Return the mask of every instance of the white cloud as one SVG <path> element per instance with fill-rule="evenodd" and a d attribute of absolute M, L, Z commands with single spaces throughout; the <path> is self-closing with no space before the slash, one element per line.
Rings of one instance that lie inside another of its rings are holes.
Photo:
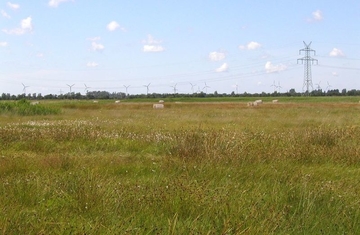
<path fill-rule="evenodd" d="M 102 38 L 100 37 L 94 37 L 92 38 L 87 38 L 87 40 L 92 41 L 98 41 Z"/>
<path fill-rule="evenodd" d="M 274 65 L 269 61 L 267 63 L 266 61 L 265 68 L 266 72 L 269 73 L 279 72 L 284 70 L 288 67 L 282 64 Z"/>
<path fill-rule="evenodd" d="M 143 50 L 145 52 L 161 52 L 165 50 L 161 45 L 144 45 Z"/>
<path fill-rule="evenodd" d="M 22 20 L 21 23 L 21 28 L 25 30 L 30 30 L 31 32 L 32 28 L 32 18 L 30 17 L 27 18 Z"/>
<path fill-rule="evenodd" d="M 225 59 L 226 56 L 225 53 L 221 52 L 213 52 L 209 53 L 209 59 L 212 61 L 220 61 L 224 59 Z"/>
<path fill-rule="evenodd" d="M 215 70 L 217 72 L 224 72 L 228 71 L 228 64 L 227 63 L 223 63 L 220 67 Z"/>
<path fill-rule="evenodd" d="M 38 53 L 37 52 L 36 57 L 41 58 L 45 57 L 44 56 L 44 54 L 42 53 Z"/>
<path fill-rule="evenodd" d="M 143 40 L 143 42 L 145 45 L 143 47 L 143 51 L 146 52 L 161 52 L 165 50 L 165 49 L 162 45 L 158 45 L 162 43 L 162 40 L 155 40 L 152 35 L 149 34 L 146 40 Z"/>
<path fill-rule="evenodd" d="M 16 28 L 8 30 L 9 29 L 3 29 L 3 33 L 4 32 L 8 34 L 20 35 L 24 34 L 28 32 L 31 32 L 33 28 L 32 23 L 32 18 L 30 17 L 23 19 L 20 24 L 20 28 Z"/>
<path fill-rule="evenodd" d="M 342 57 L 346 55 L 342 52 L 343 51 L 337 48 L 333 48 L 331 52 L 329 54 L 330 56 L 335 57 Z"/>
<path fill-rule="evenodd" d="M 253 50 L 257 49 L 261 47 L 261 44 L 260 44 L 256 42 L 250 42 L 249 44 L 248 42 L 247 49 L 249 50 Z"/>
<path fill-rule="evenodd" d="M 8 13 L 3 10 L 0 11 L 0 12 L 3 17 L 6 18 L 10 19 L 11 18 L 10 15 L 6 14 Z"/>
<path fill-rule="evenodd" d="M 5 47 L 9 44 L 6 42 L 0 42 L 0 45 L 1 47 Z"/>
<path fill-rule="evenodd" d="M 14 4 L 10 2 L 7 2 L 8 7 L 14 10 L 16 10 L 20 8 L 20 5 L 18 4 Z"/>
<path fill-rule="evenodd" d="M 86 66 L 89 67 L 97 67 L 99 64 L 95 62 L 88 62 Z"/>
<path fill-rule="evenodd" d="M 157 44 L 161 44 L 162 42 L 162 40 L 155 40 L 152 35 L 148 34 L 147 37 L 147 39 L 142 41 L 144 42 L 142 43 L 147 44 L 151 44 L 149 45 Z"/>
<path fill-rule="evenodd" d="M 318 21 L 319 21 L 323 20 L 323 16 L 321 11 L 319 10 L 318 10 L 312 13 L 313 19 L 313 20 Z"/>
<path fill-rule="evenodd" d="M 338 73 L 334 71 L 333 73 L 332 71 L 332 75 L 336 77 L 338 76 Z"/>
<path fill-rule="evenodd" d="M 7 30 L 9 29 L 3 29 L 2 31 L 7 34 L 21 35 L 25 33 L 24 30 L 23 30 L 19 28 L 17 28 L 13 29 Z"/>
<path fill-rule="evenodd" d="M 311 22 L 322 21 L 323 19 L 323 15 L 321 11 L 319 10 L 315 10 L 317 11 L 312 12 L 312 17 L 307 19 L 307 21 L 311 23 Z"/>
<path fill-rule="evenodd" d="M 110 31 L 114 31 L 119 28 L 121 28 L 119 29 L 125 32 L 127 30 L 123 27 L 119 27 L 121 26 L 115 21 L 110 22 L 107 26 L 107 29 Z"/>
<path fill-rule="evenodd" d="M 48 3 L 49 6 L 52 7 L 59 7 L 57 6 L 61 3 L 71 1 L 69 0 L 50 0 Z"/>
<path fill-rule="evenodd" d="M 101 43 L 92 42 L 91 46 L 92 44 L 92 49 L 95 51 L 101 51 L 105 48 L 104 45 L 100 44 Z"/>
<path fill-rule="evenodd" d="M 107 26 L 107 29 L 110 31 L 115 31 L 120 25 L 115 21 L 110 22 Z"/>
<path fill-rule="evenodd" d="M 247 49 L 248 50 L 255 50 L 261 48 L 262 45 L 261 44 L 257 42 L 252 41 L 250 42 L 246 45 L 241 45 L 240 44 L 239 49 L 243 50 Z"/>

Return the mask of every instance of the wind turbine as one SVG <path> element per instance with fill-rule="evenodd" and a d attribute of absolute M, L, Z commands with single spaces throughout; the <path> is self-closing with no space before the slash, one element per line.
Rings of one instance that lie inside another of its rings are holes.
<path fill-rule="evenodd" d="M 151 83 L 147 84 L 149 85 L 142 85 L 147 88 L 147 94 L 148 96 L 149 88 L 149 87 Z"/>
<path fill-rule="evenodd" d="M 205 81 L 205 85 L 203 89 L 204 90 L 205 89 L 207 95 L 207 88 L 210 88 L 206 83 Z"/>
<path fill-rule="evenodd" d="M 280 94 L 280 91 L 282 87 L 280 86 L 280 82 L 278 82 L 278 84 L 277 88 L 279 89 L 278 91 Z"/>
<path fill-rule="evenodd" d="M 315 85 L 317 85 L 317 89 L 320 90 L 321 90 L 321 89 L 320 85 L 321 81 L 320 82 Z"/>
<path fill-rule="evenodd" d="M 328 81 L 327 84 L 326 90 L 328 91 L 328 88 L 332 87 L 331 86 Z"/>
<path fill-rule="evenodd" d="M 27 86 L 22 83 L 23 87 L 23 92 L 26 96 L 26 88 L 30 86 Z"/>
<path fill-rule="evenodd" d="M 71 95 L 72 89 L 72 88 L 75 84 L 70 85 L 66 84 L 68 87 L 69 85 L 70 93 Z"/>
<path fill-rule="evenodd" d="M 177 82 L 174 86 L 170 86 L 173 87 L 174 94 L 176 94 L 177 88 L 176 90 Z"/>
<path fill-rule="evenodd" d="M 126 86 L 125 84 L 124 86 L 126 89 L 126 96 L 128 96 L 128 89 L 130 86 L 131 85 Z"/>
<path fill-rule="evenodd" d="M 88 92 L 88 88 L 92 88 L 90 87 L 88 87 L 85 83 L 84 85 L 85 87 L 84 92 L 88 93 L 86 92 Z"/>
<path fill-rule="evenodd" d="M 234 86 L 236 89 L 236 94 L 238 94 L 238 86 L 237 82 Z"/>
<path fill-rule="evenodd" d="M 194 93 L 194 89 L 193 89 L 195 85 L 196 87 L 196 84 L 194 84 L 190 83 L 192 88 L 191 87 L 192 93 Z"/>
<path fill-rule="evenodd" d="M 274 80 L 273 83 L 271 86 L 274 87 L 274 94 L 276 91 L 277 86 L 276 85 Z"/>

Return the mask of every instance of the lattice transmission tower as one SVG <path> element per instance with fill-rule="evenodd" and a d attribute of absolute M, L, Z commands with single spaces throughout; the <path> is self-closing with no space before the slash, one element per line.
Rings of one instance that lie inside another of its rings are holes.
<path fill-rule="evenodd" d="M 306 47 L 298 51 L 300 55 L 303 50 L 305 52 L 305 56 L 303 58 L 297 59 L 297 63 L 299 63 L 299 59 L 304 65 L 304 75 L 303 92 L 308 96 L 313 89 L 312 79 L 311 66 L 315 61 L 317 65 L 318 64 L 318 60 L 311 57 L 311 52 L 314 52 L 314 55 L 316 55 L 316 51 L 310 48 L 311 42 L 308 44 L 307 44 L 304 42 L 303 42 L 305 46 Z M 305 90 L 306 87 L 306 92 Z"/>

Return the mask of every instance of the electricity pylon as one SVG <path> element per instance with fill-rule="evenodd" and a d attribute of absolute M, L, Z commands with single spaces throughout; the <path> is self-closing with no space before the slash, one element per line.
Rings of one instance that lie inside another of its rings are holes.
<path fill-rule="evenodd" d="M 303 58 L 297 59 L 297 62 L 298 64 L 300 59 L 304 65 L 304 74 L 303 93 L 306 87 L 306 95 L 309 95 L 311 91 L 312 89 L 313 91 L 312 77 L 311 70 L 311 66 L 315 61 L 317 65 L 318 64 L 318 60 L 311 57 L 311 52 L 314 52 L 314 55 L 316 55 L 316 51 L 311 49 L 310 46 L 312 42 L 311 42 L 308 44 L 307 45 L 304 41 L 305 48 L 298 51 L 300 55 L 303 50 L 305 52 L 305 56 Z"/>

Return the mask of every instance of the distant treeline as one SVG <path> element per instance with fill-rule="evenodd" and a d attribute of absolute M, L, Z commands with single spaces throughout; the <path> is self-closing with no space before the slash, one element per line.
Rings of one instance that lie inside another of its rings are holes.
<path fill-rule="evenodd" d="M 309 93 L 300 92 L 296 92 L 295 89 L 291 89 L 286 92 L 278 92 L 268 93 L 264 92 L 260 93 L 247 93 L 247 92 L 236 94 L 234 91 L 229 94 L 227 93 L 219 93 L 216 91 L 213 93 L 206 93 L 202 92 L 190 94 L 174 93 L 160 93 L 138 94 L 128 94 L 121 92 L 95 91 L 88 91 L 86 94 L 76 93 L 75 92 L 57 95 L 58 94 L 51 94 L 43 95 L 40 93 L 27 94 L 23 94 L 13 95 L 9 93 L 2 93 L 0 100 L 14 100 L 27 99 L 31 100 L 52 99 L 125 99 L 148 98 L 166 98 L 195 97 L 199 98 L 204 97 L 263 97 L 306 96 L 360 96 L 360 90 L 352 89 L 351 90 L 343 89 L 342 90 L 336 89 L 324 91 L 320 89 L 318 90 L 314 90 Z"/>

